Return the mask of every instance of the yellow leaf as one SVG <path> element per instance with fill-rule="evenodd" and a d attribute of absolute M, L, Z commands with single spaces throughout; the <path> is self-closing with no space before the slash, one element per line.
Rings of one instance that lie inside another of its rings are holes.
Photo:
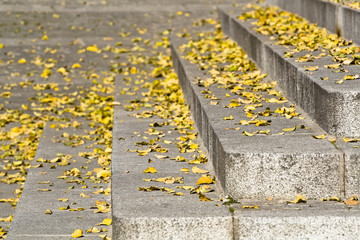
<path fill-rule="evenodd" d="M 48 210 L 45 210 L 45 214 L 52 214 L 53 213 L 50 209 L 46 209 Z"/>
<path fill-rule="evenodd" d="M 78 63 L 74 63 L 72 66 L 73 69 L 77 68 L 81 68 L 82 66 Z"/>
<path fill-rule="evenodd" d="M 232 115 L 228 116 L 230 117 L 225 117 L 222 119 L 227 120 L 233 120 L 234 119 Z"/>
<path fill-rule="evenodd" d="M 332 196 L 334 197 L 330 197 L 329 200 L 330 201 L 335 201 L 340 202 L 340 199 L 336 196 Z"/>
<path fill-rule="evenodd" d="M 177 192 L 172 195 L 180 196 L 182 196 L 185 195 L 181 192 Z"/>
<path fill-rule="evenodd" d="M 0 222 L 11 222 L 13 218 L 13 216 L 11 215 L 5 218 L 0 218 Z"/>
<path fill-rule="evenodd" d="M 77 229 L 72 233 L 72 237 L 74 238 L 78 238 L 83 236 L 83 231 L 81 229 Z"/>
<path fill-rule="evenodd" d="M 342 78 L 345 80 L 352 80 L 360 78 L 359 77 L 359 75 L 357 74 L 355 75 L 347 75 Z"/>
<path fill-rule="evenodd" d="M 341 66 L 341 64 L 339 63 L 335 63 L 337 64 L 324 65 L 325 68 L 330 69 L 334 69 L 342 67 Z"/>
<path fill-rule="evenodd" d="M 19 65 L 20 64 L 24 64 L 27 63 L 27 60 L 24 58 L 22 58 L 18 60 Z"/>
<path fill-rule="evenodd" d="M 205 194 L 199 193 L 199 197 L 200 201 L 212 201 L 212 200 L 204 195 Z"/>
<path fill-rule="evenodd" d="M 112 219 L 107 218 L 105 219 L 99 224 L 97 225 L 107 225 L 108 226 L 112 224 Z"/>
<path fill-rule="evenodd" d="M 151 167 L 147 168 L 147 169 L 142 172 L 144 173 L 157 173 L 157 171 L 154 167 Z"/>
<path fill-rule="evenodd" d="M 312 137 L 316 139 L 324 139 L 326 136 L 326 134 L 321 134 L 323 135 L 313 135 Z"/>
<path fill-rule="evenodd" d="M 295 200 L 291 201 L 287 201 L 287 203 L 306 203 L 306 199 L 301 195 L 297 195 Z"/>
<path fill-rule="evenodd" d="M 242 133 L 246 136 L 253 136 L 259 132 L 257 131 L 252 133 L 245 131 Z"/>
<path fill-rule="evenodd" d="M 343 141 L 346 142 L 356 142 L 360 141 L 360 139 L 354 138 L 349 138 L 343 137 Z"/>
<path fill-rule="evenodd" d="M 288 132 L 295 131 L 297 128 L 297 126 L 296 126 L 292 128 L 285 128 L 281 131 Z"/>
<path fill-rule="evenodd" d="M 93 52 L 97 52 L 99 50 L 97 46 L 98 45 L 91 45 L 93 46 L 89 46 L 85 49 L 88 51 Z"/>
<path fill-rule="evenodd" d="M 241 207 L 244 209 L 258 209 L 258 206 L 253 206 L 245 205 Z"/>
<path fill-rule="evenodd" d="M 196 174 L 202 174 L 210 172 L 209 171 L 198 168 L 195 166 L 193 167 L 192 168 L 192 172 Z"/>
<path fill-rule="evenodd" d="M 202 175 L 202 177 L 198 179 L 197 184 L 197 185 L 206 184 L 210 184 L 214 183 L 214 180 L 210 177 L 212 176 L 206 175 Z"/>
<path fill-rule="evenodd" d="M 109 170 L 102 170 L 97 173 L 97 178 L 107 178 L 111 176 L 111 171 Z"/>
<path fill-rule="evenodd" d="M 187 168 L 183 168 L 179 171 L 184 172 L 188 172 L 191 171 Z"/>
<path fill-rule="evenodd" d="M 305 71 L 317 71 L 319 67 L 317 66 L 312 66 L 306 67 L 304 66 Z"/>
<path fill-rule="evenodd" d="M 92 197 L 85 194 L 84 193 L 83 191 L 80 195 L 81 197 L 85 198 L 89 198 Z"/>

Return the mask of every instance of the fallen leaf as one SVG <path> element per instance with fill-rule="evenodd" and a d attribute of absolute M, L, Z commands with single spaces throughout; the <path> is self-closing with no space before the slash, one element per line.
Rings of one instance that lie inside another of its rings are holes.
<path fill-rule="evenodd" d="M 197 184 L 197 185 L 206 184 L 210 184 L 214 183 L 214 180 L 210 177 L 212 176 L 205 174 L 207 175 L 202 175 L 202 177 L 198 179 Z"/>
<path fill-rule="evenodd" d="M 306 199 L 301 195 L 297 195 L 295 200 L 291 201 L 287 201 L 287 203 L 296 203 L 294 204 L 299 203 L 306 203 Z"/>
<path fill-rule="evenodd" d="M 105 219 L 99 224 L 96 225 L 107 225 L 108 226 L 112 224 L 112 219 L 108 218 Z"/>
<path fill-rule="evenodd" d="M 358 199 L 356 195 L 354 195 L 352 196 L 346 200 L 345 199 L 344 204 L 349 205 L 359 205 Z"/>
<path fill-rule="evenodd" d="M 142 172 L 144 173 L 157 173 L 157 171 L 154 167 L 151 167 L 147 168 L 147 169 Z"/>
<path fill-rule="evenodd" d="M 83 236 L 83 231 L 81 229 L 77 229 L 72 233 L 72 237 L 74 238 L 78 238 Z"/>
<path fill-rule="evenodd" d="M 312 137 L 316 139 L 324 139 L 326 136 L 326 134 L 321 134 L 323 135 L 313 135 Z"/>
<path fill-rule="evenodd" d="M 192 172 L 196 174 L 202 174 L 210 172 L 209 171 L 198 168 L 195 166 L 193 167 L 192 168 Z"/>

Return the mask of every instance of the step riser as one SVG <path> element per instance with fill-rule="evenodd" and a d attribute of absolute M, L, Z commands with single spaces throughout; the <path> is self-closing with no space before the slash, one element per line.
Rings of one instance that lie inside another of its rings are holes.
<path fill-rule="evenodd" d="M 360 11 L 343 5 L 330 2 L 322 0 L 267 0 L 268 4 L 276 5 L 285 10 L 290 11 L 302 16 L 310 21 L 318 24 L 319 26 L 327 28 L 331 32 L 336 33 L 342 36 L 347 39 L 352 39 L 355 43 L 360 44 L 360 27 L 357 25 L 360 21 Z"/>
<path fill-rule="evenodd" d="M 173 41 L 172 48 L 172 53 L 175 70 L 176 70 L 185 96 L 198 127 L 199 131 L 212 159 L 217 177 L 226 193 L 230 194 L 236 198 L 265 198 L 270 196 L 274 198 L 291 198 L 297 193 L 305 194 L 310 198 L 319 198 L 329 194 L 339 195 L 343 195 L 344 184 L 341 180 L 343 175 L 340 158 L 341 160 L 342 154 L 329 146 L 329 150 L 320 150 L 314 149 L 314 153 L 300 152 L 294 149 L 292 153 L 286 151 L 274 153 L 269 146 L 262 153 L 257 150 L 245 149 L 251 147 L 249 141 L 256 144 L 257 139 L 253 138 L 245 137 L 240 133 L 231 136 L 224 133 L 224 127 L 219 126 L 220 124 L 215 125 L 214 119 L 217 113 L 212 112 L 207 103 L 200 93 L 203 90 L 191 82 L 197 76 L 201 76 L 195 66 L 182 59 L 176 49 L 180 46 Z M 286 141 L 298 141 L 296 136 L 284 139 L 271 138 L 278 141 L 280 146 L 286 146 Z M 308 141 L 312 141 L 310 136 Z"/>
<path fill-rule="evenodd" d="M 347 216 L 345 217 L 329 215 L 308 216 L 304 217 L 290 216 L 267 216 L 262 217 L 244 216 L 239 216 L 235 217 L 235 229 L 237 230 L 235 233 L 235 239 L 284 239 L 341 239 L 358 239 L 359 220 L 359 216 Z M 298 213 L 294 212 L 292 213 L 295 215 Z M 343 212 L 339 214 L 343 215 Z"/>
<path fill-rule="evenodd" d="M 327 132 L 339 136 L 360 136 L 360 123 L 360 116 L 358 113 L 360 109 L 359 93 L 350 91 L 342 92 L 327 86 L 313 75 L 306 74 L 302 67 L 307 64 L 301 64 L 294 61 L 294 59 L 284 58 L 281 56 L 288 50 L 281 46 L 276 46 L 270 41 L 268 37 L 255 33 L 251 28 L 250 24 L 242 22 L 229 15 L 226 11 L 219 9 L 219 14 L 222 21 L 222 26 L 230 37 L 236 41 L 247 53 L 251 59 L 255 61 L 259 67 L 273 79 L 277 80 L 279 85 L 289 99 L 295 102 L 306 112 Z"/>

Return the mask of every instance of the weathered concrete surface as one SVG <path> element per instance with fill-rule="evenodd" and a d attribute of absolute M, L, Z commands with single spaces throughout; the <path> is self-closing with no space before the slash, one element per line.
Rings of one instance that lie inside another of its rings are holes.
<path fill-rule="evenodd" d="M 307 19 L 311 22 L 317 23 L 318 25 L 327 29 L 331 32 L 336 33 L 345 38 L 353 41 L 358 44 L 360 44 L 360 29 L 358 24 L 360 20 L 360 10 L 352 8 L 341 3 L 336 3 L 324 0 L 267 0 L 268 4 L 276 5 L 285 10 L 296 13 L 301 16 Z"/>
<path fill-rule="evenodd" d="M 257 203 L 255 202 L 242 201 L 239 207 L 235 207 L 234 219 L 235 239 L 300 239 L 331 239 L 335 238 L 342 239 L 358 239 L 360 211 L 358 206 L 347 206 L 342 203 L 334 202 L 323 202 L 309 201 L 305 203 L 294 204 L 278 203 L 271 201 Z M 258 206 L 258 209 L 241 209 L 243 205 Z"/>
<path fill-rule="evenodd" d="M 193 84 L 193 79 L 205 75 L 195 66 L 183 59 L 178 51 L 181 41 L 174 38 L 172 42 L 172 52 L 174 65 L 188 103 L 191 107 L 192 113 L 197 124 L 205 145 L 208 149 L 214 165 L 216 173 L 226 193 L 238 198 L 245 198 L 262 199 L 267 197 L 280 198 L 289 198 L 300 192 L 310 198 L 319 198 L 325 195 L 343 195 L 343 173 L 342 152 L 338 150 L 326 140 L 322 141 L 316 140 L 311 136 L 321 134 L 321 129 L 313 122 L 306 120 L 289 120 L 273 117 L 271 125 L 260 128 L 249 126 L 241 126 L 241 130 L 250 131 L 269 129 L 273 135 L 267 136 L 256 135 L 251 137 L 244 136 L 241 131 L 230 131 L 225 129 L 231 126 L 236 127 L 235 123 L 244 118 L 244 112 L 236 109 L 222 108 L 227 103 L 222 100 L 221 104 L 213 106 L 209 104 L 209 100 L 204 98 L 200 92 L 205 89 Z M 294 124 L 312 126 L 309 130 L 301 130 L 283 135 L 275 135 L 284 128 L 296 125 Z M 210 90 L 216 92 L 220 96 L 224 96 L 226 91 L 210 86 Z M 234 115 L 234 121 L 224 121 L 222 117 Z M 277 105 L 267 105 L 263 108 L 271 106 L 273 110 Z"/>
<path fill-rule="evenodd" d="M 145 156 L 139 156 L 126 150 L 135 149 L 134 142 L 142 141 L 144 133 L 148 130 L 149 124 L 156 121 L 160 122 L 164 121 L 156 116 L 149 119 L 137 119 L 130 115 L 141 111 L 126 112 L 123 107 L 115 107 L 113 136 L 115 136 L 113 144 L 112 173 L 112 191 L 113 239 L 120 239 L 232 239 L 233 221 L 229 210 L 218 202 L 221 189 L 215 187 L 215 193 L 206 193 L 207 197 L 213 198 L 213 202 L 200 202 L 197 194 L 191 194 L 187 191 L 175 189 L 176 185 L 152 182 L 144 182 L 143 178 L 153 178 L 170 176 L 177 177 L 183 177 L 184 184 L 178 185 L 196 186 L 196 181 L 201 175 L 181 173 L 179 169 L 192 167 L 186 162 L 176 162 L 170 159 L 179 155 L 189 159 L 195 153 L 179 153 L 177 146 L 167 145 L 168 151 L 166 155 L 170 157 L 163 160 L 156 159 L 152 152 Z M 147 192 L 139 191 L 138 187 L 151 187 L 149 186 L 166 187 L 185 193 L 183 196 L 174 196 L 161 191 Z M 166 133 L 164 139 L 174 142 L 181 135 L 175 131 L 171 131 L 171 126 L 164 126 L 158 129 Z M 138 96 L 132 97 L 116 93 L 116 100 L 126 105 L 127 101 L 140 97 Z M 147 176 L 142 171 L 151 166 L 157 169 L 158 173 Z M 214 173 L 211 163 L 199 167 Z M 116 81 L 118 89 L 126 87 L 120 78 Z M 196 143 L 202 145 L 200 138 Z M 147 159 L 152 159 L 151 164 Z"/>
<path fill-rule="evenodd" d="M 329 69 L 325 69 L 324 65 L 333 63 L 330 57 L 318 59 L 315 59 L 313 63 L 300 63 L 295 61 L 300 55 L 298 54 L 293 58 L 283 58 L 283 54 L 289 50 L 284 47 L 276 45 L 269 37 L 255 32 L 250 22 L 243 22 L 237 19 L 243 10 L 231 8 L 219 8 L 219 15 L 226 33 L 240 45 L 264 72 L 268 73 L 271 78 L 277 80 L 285 95 L 297 104 L 315 120 L 326 132 L 340 136 L 360 136 L 360 117 L 358 113 L 360 110 L 360 101 L 359 103 L 360 90 L 357 81 L 349 81 L 342 84 L 336 84 L 335 81 L 340 79 L 347 74 L 358 74 L 358 68 L 349 66 L 347 69 L 349 73 L 334 73 Z M 318 71 L 310 74 L 302 67 L 316 65 L 320 66 Z M 330 78 L 327 82 L 320 79 L 320 78 L 326 76 Z M 311 52 L 315 56 L 322 52 Z M 302 51 L 301 55 L 305 55 Z"/>
<path fill-rule="evenodd" d="M 101 201 L 105 201 L 111 205 L 111 200 L 109 195 L 92 194 L 101 187 L 106 188 L 111 184 L 106 185 L 93 183 L 90 179 L 82 179 L 83 183 L 78 183 L 69 181 L 72 177 L 67 180 L 57 178 L 66 170 L 70 170 L 74 168 L 83 169 L 82 174 L 99 166 L 96 161 L 90 161 L 77 155 L 81 152 L 86 152 L 89 150 L 85 146 L 81 146 L 74 148 L 66 146 L 62 143 L 54 143 L 52 140 L 61 136 L 63 132 L 79 134 L 84 134 L 82 129 L 67 129 L 59 131 L 50 127 L 50 122 L 45 129 L 39 144 L 35 159 L 54 159 L 58 153 L 71 154 L 76 162 L 70 160 L 70 165 L 66 166 L 51 167 L 52 163 L 44 163 L 44 166 L 39 168 L 31 168 L 27 176 L 22 195 L 16 208 L 13 220 L 7 239 L 11 239 L 15 240 L 20 239 L 69 239 L 72 233 L 77 229 L 82 229 L 87 239 L 99 239 L 98 234 L 90 233 L 86 233 L 86 230 L 96 226 L 106 218 L 111 218 L 111 213 L 101 213 L 95 214 L 96 204 L 96 200 Z M 73 209 L 80 208 L 84 208 L 84 210 L 77 211 L 61 210 L 59 208 L 68 206 Z M 108 230 L 107 234 L 111 236 L 111 227 L 106 227 Z M 53 214 L 44 214 L 47 209 L 51 210 Z M 84 198 L 79 194 L 83 193 L 89 197 Z M 43 192 L 38 189 L 49 189 L 49 191 Z M 61 198 L 69 200 L 65 202 L 60 201 Z"/>

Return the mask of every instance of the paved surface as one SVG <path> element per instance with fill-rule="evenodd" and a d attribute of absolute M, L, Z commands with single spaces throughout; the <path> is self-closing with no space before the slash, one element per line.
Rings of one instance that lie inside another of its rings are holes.
<path fill-rule="evenodd" d="M 2 114 L 10 109 L 20 113 L 16 119 L 9 118 L 2 128 L 6 133 L 18 125 L 36 134 L 30 138 L 28 132 L 20 135 L 32 140 L 31 148 L 18 148 L 15 156 L 5 156 L 2 167 L 11 162 L 20 155 L 26 155 L 22 163 L 26 167 L 31 159 L 54 159 L 60 153 L 71 154 L 76 163 L 70 161 L 70 165 L 53 167 L 49 163 L 40 168 L 27 169 L 29 177 L 13 222 L 13 229 L 8 239 L 29 239 L 52 238 L 67 239 L 77 228 L 82 229 L 87 238 L 95 238 L 104 234 L 111 236 L 111 231 L 90 234 L 84 232 L 95 226 L 105 218 L 111 218 L 109 214 L 94 214 L 95 200 L 101 201 L 105 200 L 111 205 L 110 195 L 92 194 L 97 189 L 107 189 L 109 183 L 92 183 L 87 179 L 79 178 L 85 188 L 76 189 L 81 186 L 76 184 L 74 189 L 67 189 L 75 180 L 64 184 L 64 180 L 57 178 L 66 170 L 70 170 L 77 167 L 84 175 L 88 169 L 92 170 L 97 167 L 97 162 L 78 157 L 79 153 L 93 149 L 93 140 L 84 139 L 85 143 L 90 149 L 84 149 L 84 144 L 74 147 L 65 146 L 59 139 L 65 141 L 62 134 L 74 131 L 76 135 L 88 134 L 91 129 L 85 118 L 78 114 L 75 119 L 72 113 L 61 112 L 66 108 L 75 109 L 82 100 L 78 97 L 75 102 L 54 104 L 39 101 L 46 97 L 63 98 L 71 97 L 76 92 L 83 97 L 91 91 L 102 92 L 93 89 L 97 84 L 95 80 L 102 82 L 101 77 L 110 77 L 106 85 L 109 89 L 102 94 L 113 96 L 110 71 L 116 71 L 119 67 L 115 64 L 128 61 L 122 51 L 140 45 L 148 51 L 168 33 L 160 34 L 176 25 L 181 29 L 193 22 L 197 15 L 192 13 L 202 9 L 206 4 L 206 14 L 214 13 L 211 1 L 205 1 L 194 4 L 190 1 L 184 1 L 180 4 L 167 1 L 154 3 L 149 1 L 128 2 L 124 1 L 26 1 L 1 1 L 2 16 L 0 41 L 3 45 L 1 51 L 5 53 L 3 59 L 2 83 L 3 92 L 9 90 L 12 94 L 10 98 L 4 98 Z M 9 185 L 1 183 L 1 199 L 16 199 L 17 193 L 11 193 L 23 184 L 26 174 L 21 167 L 14 166 L 1 172 L 7 180 L 10 174 L 18 173 L 22 177 L 18 184 Z M 8 217 L 15 212 L 11 205 L 4 200 L 1 204 L 1 217 Z M 66 202 L 60 202 L 59 198 L 69 199 L 71 208 L 85 208 L 79 211 L 59 210 Z M 67 123 L 69 118 L 71 123 L 76 119 L 82 126 L 79 130 L 58 125 Z M 85 49 L 96 44 L 100 50 L 109 45 L 113 48 L 105 50 L 100 54 Z M 29 114 L 31 123 L 41 122 L 35 127 L 28 122 L 19 120 L 22 114 Z M 144 40 L 149 39 L 147 44 L 131 41 L 139 36 Z M 41 76 L 46 68 L 52 72 L 47 78 Z M 10 146 L 15 149 L 23 141 L 19 139 Z M 10 222 L 1 222 L 7 232 Z M 190 15 L 185 16 L 177 11 L 186 11 Z M 122 39 L 128 32 L 131 34 L 127 39 Z M 80 64 L 79 68 L 71 68 L 76 63 Z M 47 209 L 51 210 L 52 214 L 44 214 Z M 56 72 L 61 67 L 66 70 L 62 72 Z M 37 189 L 50 189 L 43 193 Z M 90 198 L 79 196 L 82 192 Z M 114 101 L 109 97 L 108 104 Z M 168 20 L 177 17 L 174 22 Z M 34 158 L 36 147 L 39 148 Z M 49 126 L 55 124 L 55 128 Z M 51 123 L 46 124 L 51 119 Z"/>
<path fill-rule="evenodd" d="M 0 85 L 1 140 L 2 150 L 0 177 L 0 199 L 14 199 L 0 201 L 0 218 L 6 218 L 15 213 L 11 203 L 16 203 L 20 188 L 24 183 L 24 189 L 16 209 L 13 222 L 0 221 L 5 233 L 11 228 L 7 239 L 69 239 L 76 229 L 81 229 L 85 239 L 190 239 L 237 239 L 266 239 L 270 236 L 298 238 L 324 234 L 324 238 L 343 234 L 338 238 L 356 239 L 359 215 L 357 206 L 346 206 L 341 202 L 321 203 L 318 198 L 336 195 L 343 197 L 358 193 L 358 153 L 355 143 L 336 142 L 337 148 L 326 140 L 315 140 L 310 136 L 325 133 L 308 118 L 290 121 L 272 118 L 271 132 L 278 132 L 295 125 L 312 127 L 287 133 L 283 136 L 248 137 L 243 135 L 242 131 L 256 131 L 252 126 L 241 126 L 240 133 L 233 124 L 245 114 L 222 106 L 230 103 L 227 99 L 213 107 L 203 96 L 202 89 L 183 81 L 203 76 L 196 66 L 174 57 L 176 67 L 191 111 L 191 117 L 173 73 L 169 37 L 193 35 L 213 28 L 205 19 L 216 18 L 215 5 L 233 1 L 155 1 L 118 1 L 114 0 L 64 1 L 35 0 L 21 1 L 4 1 L 0 1 L 0 42 L 2 58 Z M 287 204 L 283 199 L 290 200 L 298 193 L 305 193 L 316 200 L 303 204 Z M 196 183 L 205 173 L 207 182 L 215 179 L 217 183 L 209 183 L 210 189 Z M 212 91 L 220 96 L 225 95 L 224 89 L 213 87 Z M 182 41 L 173 42 L 173 54 L 179 56 L 175 49 Z M 150 167 L 156 169 L 157 173 L 143 173 Z M 105 219 L 112 219 L 112 224 L 99 224 Z M 233 115 L 235 120 L 223 121 L 228 115 Z M 199 167 L 204 173 L 196 173 L 193 167 Z M 282 181 L 278 181 L 276 172 L 281 172 Z M 337 218 L 335 227 L 329 219 Z M 230 196 L 238 197 L 237 204 Z"/>

